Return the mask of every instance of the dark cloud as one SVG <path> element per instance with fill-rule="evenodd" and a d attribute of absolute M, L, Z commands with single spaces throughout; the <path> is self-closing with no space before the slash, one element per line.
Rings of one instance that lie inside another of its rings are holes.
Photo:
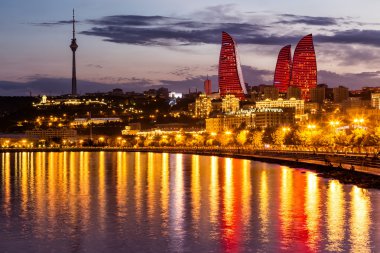
<path fill-rule="evenodd" d="M 302 24 L 316 26 L 328 26 L 337 25 L 339 21 L 343 20 L 341 18 L 325 17 L 302 16 L 299 15 L 289 14 L 280 14 L 281 20 L 275 23 L 280 24 L 292 24 L 290 25 L 297 24 Z"/>
<path fill-rule="evenodd" d="M 234 22 L 206 22 L 199 20 L 183 19 L 160 16 L 119 15 L 106 17 L 96 20 L 88 21 L 95 26 L 82 32 L 82 34 L 101 37 L 110 42 L 140 45 L 161 45 L 165 46 L 202 44 L 219 44 L 221 39 L 219 34 L 223 31 L 229 32 L 235 39 L 240 44 L 275 45 L 282 45 L 291 43 L 296 44 L 306 33 L 316 31 L 315 38 L 315 42 L 320 43 L 359 44 L 375 46 L 380 46 L 380 30 L 360 30 L 356 29 L 344 30 L 317 30 L 311 29 L 307 32 L 295 32 L 286 34 L 276 33 L 276 28 L 266 25 L 251 23 L 241 20 Z M 282 14 L 282 20 L 276 23 L 289 24 L 303 23 L 308 25 L 325 27 L 338 24 L 338 22 L 341 18 L 299 16 L 288 14 Z"/>
<path fill-rule="evenodd" d="M 334 72 L 321 70 L 323 71 L 318 71 L 318 83 L 326 83 L 330 86 L 336 87 L 334 86 L 342 85 L 350 88 L 351 89 L 359 89 L 365 86 L 370 86 L 368 87 L 377 86 L 380 84 L 380 71 L 369 72 L 351 73 L 347 73 L 339 74 Z"/>
<path fill-rule="evenodd" d="M 72 24 L 72 20 L 60 20 L 62 21 L 46 22 L 36 23 L 32 23 L 33 25 L 42 26 L 54 26 L 61 25 Z M 79 23 L 79 21 L 74 21 L 77 23 Z"/>
<path fill-rule="evenodd" d="M 366 30 L 352 29 L 350 30 L 340 31 L 336 31 L 331 35 L 319 35 L 315 36 L 315 41 L 318 43 L 329 43 L 350 44 L 356 44 L 369 45 L 373 46 L 378 47 L 380 46 L 380 30 Z"/>
<path fill-rule="evenodd" d="M 96 25 L 89 30 L 83 31 L 82 34 L 103 37 L 107 41 L 118 43 L 122 43 L 142 45 L 164 45 L 168 46 L 175 45 L 180 45 L 199 44 L 203 43 L 210 44 L 216 44 L 220 43 L 220 34 L 223 30 L 237 35 L 240 43 L 244 43 L 248 39 L 255 39 L 256 33 L 263 30 L 263 27 L 254 24 L 242 23 L 213 23 L 184 19 L 172 18 L 161 16 L 153 16 L 119 15 L 117 16 L 110 16 L 97 20 L 90 20 L 89 22 Z M 255 40 L 263 40 L 261 36 Z"/>

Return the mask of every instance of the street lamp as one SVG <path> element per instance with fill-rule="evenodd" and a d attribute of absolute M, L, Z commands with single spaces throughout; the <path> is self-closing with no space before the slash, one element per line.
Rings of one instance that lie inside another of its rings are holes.
<path fill-rule="evenodd" d="M 340 123 L 339 121 L 335 121 L 333 120 L 329 122 L 330 126 L 335 127 L 336 127 L 341 124 Z"/>

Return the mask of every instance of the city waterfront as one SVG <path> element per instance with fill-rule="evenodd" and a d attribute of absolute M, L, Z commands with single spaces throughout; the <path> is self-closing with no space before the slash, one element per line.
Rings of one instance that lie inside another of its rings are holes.
<path fill-rule="evenodd" d="M 309 170 L 241 159 L 184 154 L 121 152 L 21 152 L 0 154 L 1 162 L 0 185 L 0 252 L 7 252 L 56 252 L 101 252 L 118 251 L 141 252 L 361 252 L 376 252 L 380 247 L 378 210 L 380 201 L 380 192 L 342 184 L 335 180 L 318 177 L 316 173 Z"/>

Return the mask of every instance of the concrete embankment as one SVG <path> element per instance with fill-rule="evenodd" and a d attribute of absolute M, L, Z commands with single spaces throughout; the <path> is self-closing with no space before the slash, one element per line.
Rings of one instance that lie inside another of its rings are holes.
<path fill-rule="evenodd" d="M 89 152 L 98 152 L 102 151 L 109 152 L 117 152 L 121 151 L 128 152 L 146 152 L 169 153 L 176 153 L 206 155 L 239 158 L 286 165 L 291 167 L 312 169 L 317 171 L 323 177 L 334 178 L 344 183 L 355 184 L 364 188 L 375 188 L 380 189 L 380 160 L 375 157 L 371 157 L 361 154 L 350 154 L 320 153 L 305 151 L 287 151 L 265 150 L 256 150 L 244 148 L 208 148 L 168 147 L 130 148 L 108 147 L 87 147 L 73 148 L 64 147 L 62 148 L 31 148 L 25 149 L 21 148 L 13 149 L 0 149 L 1 153 L 8 152 L 80 152 L 84 151 Z"/>

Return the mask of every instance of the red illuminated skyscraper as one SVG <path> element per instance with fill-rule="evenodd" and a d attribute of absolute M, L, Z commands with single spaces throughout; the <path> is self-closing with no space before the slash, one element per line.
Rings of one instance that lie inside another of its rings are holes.
<path fill-rule="evenodd" d="M 310 89 L 316 87 L 317 83 L 317 68 L 316 57 L 314 49 L 313 40 L 312 34 L 309 34 L 300 40 L 295 50 L 294 55 L 292 69 L 292 77 L 291 86 L 297 87 L 301 89 L 301 98 L 307 101 L 310 100 Z"/>
<path fill-rule="evenodd" d="M 219 66 L 219 87 L 220 95 L 224 96 L 228 94 L 232 94 L 239 98 L 239 99 L 243 99 L 247 92 L 243 78 L 236 44 L 232 37 L 226 32 L 222 32 L 222 44 L 220 53 Z"/>
<path fill-rule="evenodd" d="M 204 82 L 204 91 L 206 95 L 208 95 L 212 93 L 212 84 L 211 80 L 208 79 L 208 76 L 207 78 Z"/>
<path fill-rule="evenodd" d="M 283 93 L 287 92 L 287 90 L 290 84 L 291 76 L 291 64 L 292 66 L 291 57 L 291 45 L 287 45 L 280 50 L 278 57 L 275 71 L 274 76 L 274 86 L 280 90 L 278 91 Z"/>

